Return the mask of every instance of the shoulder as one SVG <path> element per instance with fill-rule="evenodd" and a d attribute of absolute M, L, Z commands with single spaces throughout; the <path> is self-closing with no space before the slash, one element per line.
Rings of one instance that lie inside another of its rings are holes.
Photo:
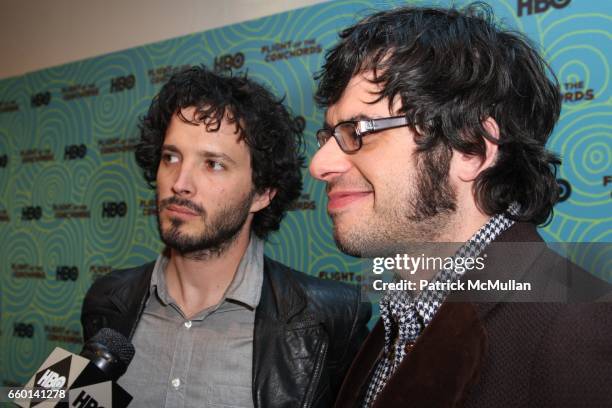
<path fill-rule="evenodd" d="M 585 404 L 591 406 L 612 406 L 612 396 L 609 392 L 609 379 L 612 375 L 612 365 L 609 358 L 612 354 L 612 303 L 572 303 L 559 305 L 551 327 L 537 351 L 540 357 L 534 364 L 535 371 L 539 374 L 540 388 L 548 401 L 554 401 L 551 406 L 575 406 Z"/>
<path fill-rule="evenodd" d="M 532 266 L 531 276 L 535 282 L 542 285 L 541 281 L 546 282 L 545 288 L 542 299 L 574 303 L 579 302 L 595 302 L 612 300 L 612 285 L 608 281 L 601 279 L 604 272 L 595 270 L 591 271 L 586 270 L 546 246 Z M 575 251 L 581 251 L 580 247 Z M 567 249 L 571 252 L 575 249 Z M 537 273 L 541 276 L 533 276 Z M 576 311 L 581 309 L 575 307 Z"/>
<path fill-rule="evenodd" d="M 345 370 L 368 333 L 367 324 L 371 317 L 372 309 L 371 303 L 362 298 L 360 287 L 340 282 L 316 278 L 290 268 L 266 257 L 264 263 L 266 272 L 279 307 L 285 308 L 300 304 L 297 308 L 301 311 L 295 316 L 303 321 L 316 321 L 324 327 L 329 338 L 330 349 L 329 354 L 330 366 L 339 370 L 338 378 L 343 378 Z"/>
<path fill-rule="evenodd" d="M 138 307 L 148 287 L 154 263 L 149 263 L 137 267 L 113 271 L 107 275 L 96 280 L 89 289 L 83 301 L 81 312 L 81 322 L 83 329 L 83 335 L 85 342 L 102 328 L 107 327 L 117 331 L 130 339 L 134 321 L 137 317 Z"/>
<path fill-rule="evenodd" d="M 587 271 L 567 258 L 586 260 L 605 257 L 606 247 L 590 243 L 546 243 L 539 234 L 534 224 L 522 222 L 517 222 L 512 227 L 500 234 L 494 242 L 495 246 L 492 250 L 499 259 L 488 262 L 496 262 L 494 272 L 506 271 L 514 278 L 533 283 L 534 290 L 532 291 L 530 301 L 577 302 L 608 300 L 612 299 L 612 284 L 601 278 L 608 275 L 607 270 L 603 269 L 592 262 L 594 266 Z M 562 257 L 559 253 L 567 254 Z"/>
<path fill-rule="evenodd" d="M 558 310 L 549 333 L 550 347 L 553 350 L 561 348 L 566 351 L 569 346 L 573 353 L 580 354 L 584 352 L 588 353 L 590 349 L 602 346 L 609 351 L 612 351 L 612 303 L 606 302 L 588 303 L 582 302 L 580 303 L 574 303 L 562 304 Z"/>
<path fill-rule="evenodd" d="M 282 285 L 292 285 L 298 289 L 305 298 L 306 302 L 310 308 L 323 310 L 333 314 L 335 309 L 340 308 L 346 310 L 347 308 L 354 313 L 361 302 L 361 295 L 359 287 L 341 282 L 329 280 L 324 280 L 293 269 L 281 263 L 266 257 L 265 262 L 266 268 L 271 279 Z"/>
<path fill-rule="evenodd" d="M 145 280 L 149 280 L 151 272 L 155 262 L 151 262 L 135 267 L 115 270 L 93 282 L 85 297 L 84 306 L 92 303 L 99 303 L 104 301 L 108 301 L 109 297 L 114 294 L 128 291 L 136 286 L 142 285 Z"/>

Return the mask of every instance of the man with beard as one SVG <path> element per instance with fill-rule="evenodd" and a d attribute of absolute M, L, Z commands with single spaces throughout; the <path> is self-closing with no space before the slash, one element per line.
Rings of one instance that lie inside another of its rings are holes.
<path fill-rule="evenodd" d="M 480 5 L 463 10 L 407 7 L 372 14 L 340 33 L 340 42 L 327 53 L 316 96 L 318 103 L 326 109 L 324 128 L 316 133 L 320 148 L 310 164 L 311 175 L 327 183 L 328 207 L 338 248 L 351 255 L 362 257 L 392 257 L 401 253 L 435 255 L 425 243 L 436 243 L 437 255 L 456 261 L 485 256 L 483 271 L 467 271 L 465 278 L 511 279 L 536 285 L 529 296 L 506 298 L 491 292 L 486 304 L 469 294 L 435 289 L 437 283 L 458 282 L 463 271 L 451 265 L 417 272 L 435 288 L 412 291 L 388 291 L 381 296 L 380 319 L 356 357 L 338 395 L 336 407 L 537 407 L 612 406 L 612 395 L 607 384 L 612 374 L 612 309 L 607 303 L 510 303 L 501 300 L 593 300 L 609 293 L 609 286 L 546 248 L 535 227 L 549 219 L 559 194 L 554 172 L 559 160 L 544 147 L 559 116 L 561 104 L 557 82 L 548 78 L 546 64 L 522 35 L 497 28 L 489 7 Z"/>
<path fill-rule="evenodd" d="M 119 383 L 135 397 L 130 406 L 198 407 L 219 406 L 246 407 L 330 407 L 349 364 L 367 332 L 371 305 L 361 302 L 359 290 L 344 284 L 312 278 L 263 256 L 264 238 L 279 228 L 280 220 L 301 191 L 300 131 L 297 123 L 269 91 L 245 77 L 224 77 L 197 66 L 174 75 L 155 98 L 141 124 L 141 141 L 136 150 L 136 159 L 157 195 L 159 233 L 166 247 L 155 262 L 113 273 L 96 281 L 84 299 L 82 318 L 85 341 L 105 326 L 123 334 L 134 343 L 137 354 Z"/>

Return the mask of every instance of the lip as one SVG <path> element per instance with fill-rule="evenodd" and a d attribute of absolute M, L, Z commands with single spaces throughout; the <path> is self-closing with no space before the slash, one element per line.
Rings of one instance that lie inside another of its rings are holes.
<path fill-rule="evenodd" d="M 339 191 L 328 193 L 329 202 L 327 206 L 328 212 L 336 211 L 341 209 L 372 194 L 372 191 Z"/>
<path fill-rule="evenodd" d="M 185 207 L 181 206 L 173 205 L 169 205 L 166 209 L 166 210 L 179 215 L 190 216 L 198 216 L 198 214 L 191 210 Z"/>

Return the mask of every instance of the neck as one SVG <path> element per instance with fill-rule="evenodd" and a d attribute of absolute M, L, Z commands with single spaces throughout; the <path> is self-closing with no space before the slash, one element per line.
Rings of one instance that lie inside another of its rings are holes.
<path fill-rule="evenodd" d="M 443 259 L 449 257 L 453 257 L 460 247 L 464 244 L 484 225 L 489 221 L 490 216 L 483 213 L 477 207 L 474 202 L 458 202 L 457 209 L 452 215 L 444 220 L 444 228 L 438 229 L 438 234 L 432 242 L 426 242 L 412 243 L 407 245 L 404 252 L 414 256 L 423 255 L 424 257 L 439 258 Z M 430 268 L 419 268 L 416 276 L 405 272 L 399 273 L 400 277 L 411 280 L 418 279 L 431 280 L 439 271 L 438 266 Z"/>
<path fill-rule="evenodd" d="M 468 207 L 463 209 L 462 214 L 458 213 L 458 219 L 461 222 L 456 227 L 455 234 L 453 242 L 457 242 L 464 243 L 474 236 L 477 231 L 491 219 L 491 216 L 484 213 L 476 206 L 476 203 L 472 203 Z"/>
<path fill-rule="evenodd" d="M 245 224 L 233 241 L 220 252 L 209 253 L 208 256 L 199 256 L 195 257 L 188 254 L 182 254 L 172 248 L 170 251 L 170 258 L 165 271 L 168 292 L 188 318 L 207 308 L 219 303 L 233 279 L 250 241 L 250 225 Z"/>

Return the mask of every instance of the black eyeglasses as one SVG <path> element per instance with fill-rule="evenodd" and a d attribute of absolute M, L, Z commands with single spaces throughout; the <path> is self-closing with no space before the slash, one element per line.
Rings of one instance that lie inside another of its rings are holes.
<path fill-rule="evenodd" d="M 408 119 L 404 116 L 395 116 L 392 117 L 352 121 L 344 121 L 339 123 L 331 129 L 327 128 L 321 129 L 317 131 L 316 136 L 319 148 L 320 148 L 332 137 L 334 137 L 342 151 L 346 153 L 353 153 L 358 151 L 362 146 L 362 138 L 367 135 L 385 130 L 406 126 L 409 124 Z"/>

